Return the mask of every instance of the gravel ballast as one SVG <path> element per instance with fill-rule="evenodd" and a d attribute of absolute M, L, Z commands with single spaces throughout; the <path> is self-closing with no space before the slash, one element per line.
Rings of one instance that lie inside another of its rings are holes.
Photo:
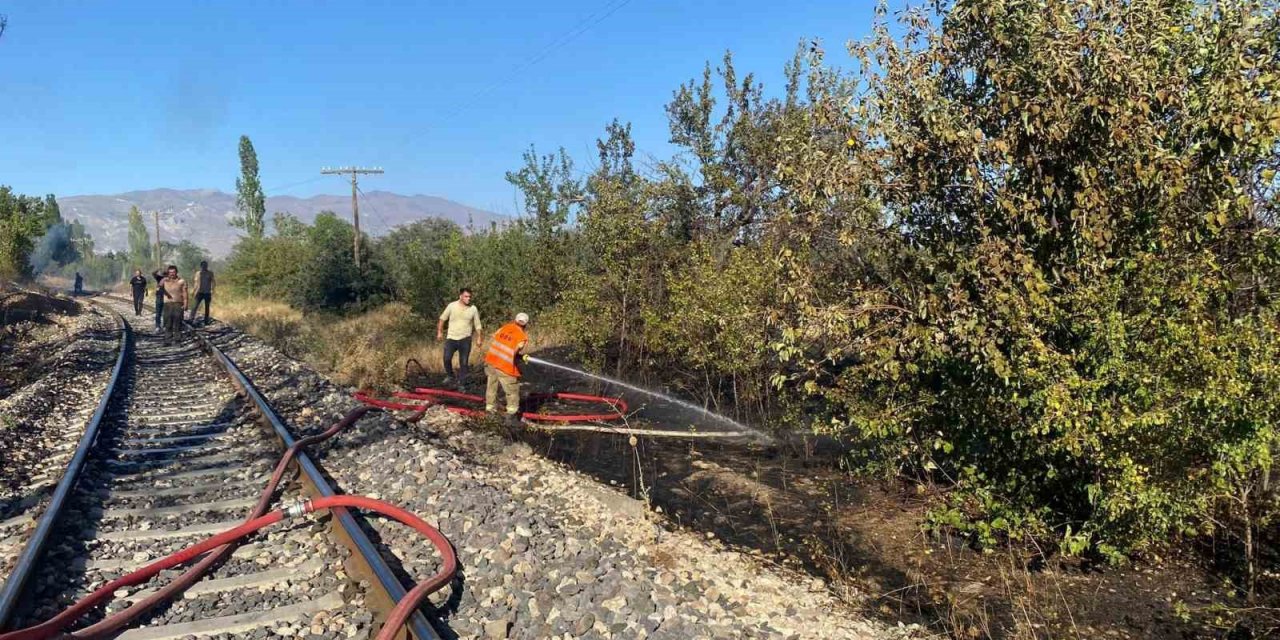
<path fill-rule="evenodd" d="M 7 356 L 24 359 L 26 370 L 43 373 L 22 386 L 7 389 L 10 393 L 0 401 L 0 451 L 3 455 L 0 465 L 0 581 L 7 577 L 32 528 L 43 513 L 51 495 L 71 459 L 106 385 L 116 360 L 120 333 L 113 318 L 88 307 L 80 315 L 51 317 L 51 324 L 30 333 L 31 344 L 21 345 Z"/>

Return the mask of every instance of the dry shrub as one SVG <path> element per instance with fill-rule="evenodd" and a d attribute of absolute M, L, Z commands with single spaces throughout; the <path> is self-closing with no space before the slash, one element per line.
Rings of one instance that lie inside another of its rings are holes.
<path fill-rule="evenodd" d="M 443 375 L 442 342 L 435 341 L 435 319 L 415 314 L 407 304 L 390 303 L 357 315 L 305 314 L 284 303 L 253 298 L 239 297 L 220 304 L 217 313 L 220 319 L 328 373 L 340 383 L 352 386 L 385 389 L 399 386 L 404 380 L 405 364 L 408 359 L 416 359 L 430 376 Z M 556 347 L 568 343 L 563 333 L 551 327 L 536 327 L 531 333 L 531 351 Z M 483 344 L 474 344 L 470 358 L 473 381 L 483 377 Z M 490 318 L 486 325 L 486 339 L 506 319 Z"/>
<path fill-rule="evenodd" d="M 434 340 L 435 332 L 434 322 L 415 314 L 403 303 L 391 303 L 361 314 L 329 323 L 321 330 L 323 351 L 329 362 L 329 369 L 339 381 L 353 386 L 386 388 L 397 384 L 402 380 L 406 358 L 414 358 L 434 372 L 442 369 L 442 344 Z M 477 357 L 473 351 L 473 363 Z"/>
<path fill-rule="evenodd" d="M 254 298 L 233 298 L 217 301 L 216 315 L 219 319 L 255 336 L 291 356 L 309 360 L 310 328 L 302 313 L 283 303 Z"/>

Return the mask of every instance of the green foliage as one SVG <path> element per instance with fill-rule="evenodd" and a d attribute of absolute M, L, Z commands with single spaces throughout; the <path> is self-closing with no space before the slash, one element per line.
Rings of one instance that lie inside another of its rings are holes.
<path fill-rule="evenodd" d="M 185 239 L 175 245 L 166 248 L 166 254 L 179 269 L 179 273 L 184 277 L 189 277 L 199 269 L 199 262 L 208 260 L 209 256 L 206 250 L 190 241 Z"/>
<path fill-rule="evenodd" d="M 52 194 L 47 194 L 43 203 L 43 211 L 41 224 L 47 229 L 47 228 L 57 224 L 63 223 L 60 211 L 60 207 L 57 202 L 56 197 Z"/>
<path fill-rule="evenodd" d="M 260 238 L 248 237 L 237 243 L 227 261 L 223 281 L 248 294 L 283 301 L 308 310 L 338 310 L 360 308 L 377 303 L 385 297 L 386 287 L 381 265 L 375 262 L 365 265 L 358 272 L 353 262 L 353 227 L 332 212 L 319 213 L 312 225 L 306 225 L 286 214 L 277 214 L 275 218 L 276 236 Z"/>
<path fill-rule="evenodd" d="M 135 206 L 130 208 L 128 224 L 128 254 L 135 265 L 146 265 L 151 263 L 154 256 L 154 251 L 152 247 L 149 233 L 141 212 Z"/>
<path fill-rule="evenodd" d="M 566 226 L 583 196 L 581 184 L 573 176 L 573 164 L 562 147 L 558 153 L 540 157 L 531 146 L 523 155 L 524 165 L 519 171 L 506 173 L 506 180 L 519 189 L 522 194 L 526 215 L 520 222 L 532 239 L 530 261 L 521 265 L 537 274 L 537 278 L 524 282 L 523 287 L 530 300 L 545 305 L 558 299 L 565 278 L 563 257 L 567 244 Z"/>
<path fill-rule="evenodd" d="M 56 202 L 51 195 L 44 199 L 16 194 L 8 186 L 0 186 L 0 280 L 24 279 L 30 277 L 32 271 L 29 260 L 38 240 L 49 226 L 59 224 L 61 220 Z"/>
<path fill-rule="evenodd" d="M 457 289 L 466 284 L 460 284 L 462 231 L 457 225 L 445 220 L 429 219 L 399 227 L 375 243 L 371 260 L 385 267 L 392 292 L 396 298 L 408 304 L 413 311 L 426 317 L 434 317 L 450 301 L 456 297 Z"/>
<path fill-rule="evenodd" d="M 239 142 L 239 152 L 241 175 L 236 181 L 237 198 L 236 205 L 241 214 L 231 220 L 231 225 L 245 230 L 249 238 L 258 239 L 263 238 L 265 227 L 265 198 L 259 178 L 259 166 L 256 152 L 248 135 L 241 135 Z"/>
<path fill-rule="evenodd" d="M 295 302 L 295 284 L 311 256 L 311 251 L 303 237 L 277 235 L 258 239 L 244 237 L 234 247 L 226 261 L 226 265 L 220 277 L 225 285 L 249 294 L 283 302 Z"/>
<path fill-rule="evenodd" d="M 340 309 L 346 307 L 357 307 L 381 300 L 385 287 L 381 266 L 375 262 L 365 265 L 359 270 L 355 267 L 353 250 L 354 227 L 332 212 L 319 213 L 307 232 L 306 242 L 311 252 L 310 261 L 300 273 L 296 283 L 296 298 L 304 308 Z"/>
<path fill-rule="evenodd" d="M 1146 4 L 963 2 L 948 5 L 939 27 L 926 13 L 908 14 L 905 37 L 894 39 L 883 24 L 872 41 L 851 48 L 862 65 L 856 84 L 818 77 L 826 108 L 814 105 L 815 127 L 787 134 L 780 170 L 797 202 L 782 266 L 794 276 L 786 292 L 796 323 L 775 346 L 793 368 L 777 383 L 821 400 L 834 430 L 879 443 L 882 460 L 954 482 L 956 510 L 979 537 L 1055 531 L 1073 551 L 1086 539 L 1094 550 L 1112 555 L 1211 524 L 1225 503 L 1250 502 L 1271 464 L 1278 410 L 1274 394 L 1276 254 L 1274 172 L 1280 115 L 1276 102 L 1278 25 L 1274 8 L 1252 2 Z M 862 245 L 870 234 L 895 237 L 869 273 L 849 264 L 836 289 L 852 294 L 833 298 L 817 291 L 832 276 L 831 251 Z M 874 215 L 836 216 L 833 202 Z"/>

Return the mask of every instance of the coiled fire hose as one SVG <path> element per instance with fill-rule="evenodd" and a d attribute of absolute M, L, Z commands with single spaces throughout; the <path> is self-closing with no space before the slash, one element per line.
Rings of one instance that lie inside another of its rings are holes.
<path fill-rule="evenodd" d="M 470 417 L 479 417 L 485 415 L 485 411 L 449 403 L 454 402 L 477 403 L 482 405 L 485 401 L 482 396 L 441 389 L 418 387 L 411 392 L 399 391 L 390 394 L 395 400 L 383 400 L 374 396 L 371 391 L 362 390 L 355 393 L 354 398 L 368 406 L 391 410 L 417 411 L 409 421 L 418 421 L 425 410 L 432 406 L 441 406 L 451 412 Z M 562 392 L 529 395 L 527 400 L 535 404 L 548 400 L 564 400 L 605 405 L 611 407 L 610 411 L 588 414 L 552 414 L 530 411 L 520 414 L 524 419 L 536 422 L 569 423 L 607 422 L 623 420 L 629 410 L 627 403 L 621 398 Z M 416 401 L 412 403 L 397 400 L 409 400 Z"/>
<path fill-rule="evenodd" d="M 443 561 L 441 569 L 429 579 L 419 583 L 404 596 L 390 614 L 377 636 L 377 640 L 391 640 L 428 595 L 447 585 L 457 572 L 457 559 L 451 544 L 441 532 L 412 513 L 382 501 L 360 496 L 342 495 L 323 497 L 267 513 L 276 488 L 291 461 L 302 448 L 326 440 L 349 427 L 370 411 L 377 411 L 366 406 L 357 408 L 324 432 L 298 440 L 282 457 L 247 521 L 236 528 L 214 535 L 195 545 L 151 563 L 133 572 L 111 581 L 47 621 L 27 628 L 0 634 L 0 640 L 28 640 L 101 638 L 117 632 L 154 607 L 177 596 L 203 577 L 209 569 L 229 556 L 245 537 L 289 517 L 298 517 L 321 510 L 344 507 L 365 509 L 391 518 L 420 532 L 433 544 Z M 149 596 L 89 627 L 68 633 L 61 632 L 92 608 L 108 600 L 119 589 L 144 583 L 162 571 L 185 563 L 207 552 L 206 556 L 178 577 Z"/>

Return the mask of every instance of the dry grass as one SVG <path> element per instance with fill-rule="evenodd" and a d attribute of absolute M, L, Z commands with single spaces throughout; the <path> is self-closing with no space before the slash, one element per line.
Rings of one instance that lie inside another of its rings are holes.
<path fill-rule="evenodd" d="M 309 361 L 308 346 L 311 341 L 311 328 L 305 320 L 302 313 L 283 303 L 251 298 L 223 299 L 215 301 L 214 314 L 221 320 L 237 327 L 261 339 L 293 357 Z"/>
<path fill-rule="evenodd" d="M 327 373 L 341 383 L 353 386 L 386 389 L 398 386 L 403 380 L 406 359 L 415 359 L 431 374 L 443 375 L 442 343 L 435 340 L 435 319 L 418 316 L 406 305 L 399 303 L 387 304 L 358 315 L 344 317 L 330 314 L 306 314 L 283 303 L 253 298 L 238 297 L 216 302 L 215 315 L 224 321 Z M 534 336 L 535 348 L 548 348 L 562 343 L 561 337 L 554 331 L 539 329 Z M 474 373 L 483 366 L 483 345 L 473 345 L 470 361 Z M 495 320 L 490 319 L 486 332 L 496 328 Z"/>
<path fill-rule="evenodd" d="M 323 364 L 342 382 L 358 386 L 391 387 L 402 381 L 406 359 L 413 358 L 433 372 L 442 372 L 442 343 L 435 341 L 435 324 L 415 314 L 405 305 L 393 302 L 360 315 L 342 319 L 334 319 L 322 329 L 324 350 L 320 357 L 329 360 Z M 471 361 L 474 368 L 479 359 L 474 348 Z"/>

